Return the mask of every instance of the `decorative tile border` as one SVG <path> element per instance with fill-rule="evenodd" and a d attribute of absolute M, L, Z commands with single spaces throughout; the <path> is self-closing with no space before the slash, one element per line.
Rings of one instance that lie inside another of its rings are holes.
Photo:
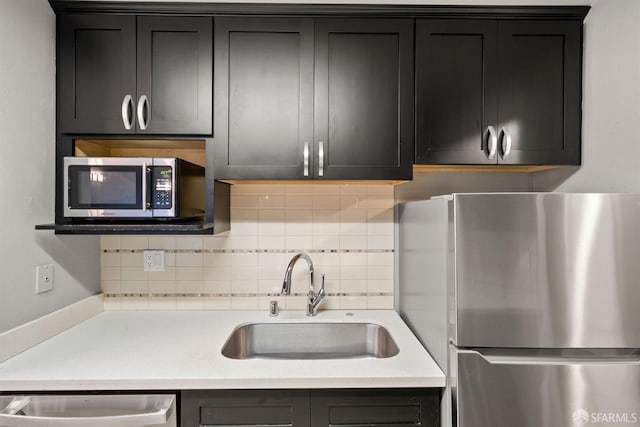
<path fill-rule="evenodd" d="M 292 254 L 303 253 L 311 254 L 316 253 L 394 253 L 394 249 L 165 249 L 152 248 L 148 249 L 102 249 L 101 253 L 142 253 L 148 250 L 161 250 L 168 254 L 193 253 L 197 254 L 216 253 L 226 254 L 241 253 L 288 253 Z"/>

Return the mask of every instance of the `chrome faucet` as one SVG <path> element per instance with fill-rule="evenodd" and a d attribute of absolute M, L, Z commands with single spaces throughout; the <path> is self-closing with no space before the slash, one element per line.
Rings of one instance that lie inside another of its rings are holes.
<path fill-rule="evenodd" d="M 299 253 L 292 258 L 288 265 L 286 270 L 281 293 L 283 295 L 290 295 L 291 291 L 291 277 L 294 266 L 299 259 L 304 259 L 307 263 L 309 267 L 309 291 L 307 295 L 307 316 L 313 316 L 317 313 L 317 308 L 325 296 L 324 281 L 325 283 L 325 274 L 322 275 L 322 280 L 321 287 L 318 293 L 315 293 L 314 284 L 314 270 L 311 258 L 306 253 Z"/>

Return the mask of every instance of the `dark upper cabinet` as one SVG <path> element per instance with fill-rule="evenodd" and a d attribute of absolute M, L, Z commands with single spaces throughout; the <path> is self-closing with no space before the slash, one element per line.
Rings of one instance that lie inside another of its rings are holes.
<path fill-rule="evenodd" d="M 215 77 L 214 88 L 216 133 L 215 138 L 215 164 L 216 178 L 241 179 L 304 179 L 313 177 L 313 19 L 245 18 L 217 18 L 215 28 Z"/>
<path fill-rule="evenodd" d="M 59 20 L 58 98 L 59 112 L 59 131 L 65 133 L 128 134 L 212 134 L 212 19 L 204 17 L 140 17 L 116 15 L 60 15 Z"/>
<path fill-rule="evenodd" d="M 317 19 L 315 29 L 315 127 L 314 150 L 317 157 L 314 168 L 317 177 L 328 179 L 411 179 L 413 158 L 413 53 L 413 21 L 405 19 Z"/>
<path fill-rule="evenodd" d="M 582 21 L 545 21 L 417 20 L 416 27 L 416 164 L 516 164 L 523 165 L 580 164 Z"/>
<path fill-rule="evenodd" d="M 413 147 L 413 20 L 320 19 L 266 18 L 253 19 L 219 18 L 216 22 L 214 97 L 215 101 L 216 179 L 410 179 L 412 173 Z"/>

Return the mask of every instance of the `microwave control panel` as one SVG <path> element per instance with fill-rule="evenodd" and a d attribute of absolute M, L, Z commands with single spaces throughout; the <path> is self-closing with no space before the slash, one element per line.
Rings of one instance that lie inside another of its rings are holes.
<path fill-rule="evenodd" d="M 152 199 L 152 209 L 172 209 L 172 168 L 169 166 L 154 166 L 152 169 L 153 194 Z"/>

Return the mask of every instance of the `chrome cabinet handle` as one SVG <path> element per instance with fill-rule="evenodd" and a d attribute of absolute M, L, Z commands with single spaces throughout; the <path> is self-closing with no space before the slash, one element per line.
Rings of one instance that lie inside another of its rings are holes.
<path fill-rule="evenodd" d="M 494 127 L 489 125 L 488 130 L 488 139 L 487 143 L 488 151 L 487 158 L 491 160 L 495 158 L 496 157 L 497 147 L 497 135 Z"/>
<path fill-rule="evenodd" d="M 318 176 L 320 177 L 324 176 L 324 145 L 323 141 L 319 141 L 319 149 L 318 164 L 319 162 Z"/>
<path fill-rule="evenodd" d="M 304 177 L 309 176 L 309 144 L 306 140 L 304 143 L 303 158 L 303 173 Z"/>
<path fill-rule="evenodd" d="M 122 116 L 123 124 L 126 130 L 131 130 L 133 126 L 133 120 L 130 113 L 131 109 L 133 105 L 133 99 L 131 95 L 127 94 L 124 98 L 122 103 L 121 112 Z"/>
<path fill-rule="evenodd" d="M 503 128 L 502 130 L 501 151 L 502 151 L 501 155 L 502 159 L 504 159 L 510 154 L 512 146 L 512 138 L 510 134 Z"/>
<path fill-rule="evenodd" d="M 145 118 L 145 108 L 148 113 L 149 111 L 149 101 L 147 95 L 142 95 L 139 100 L 137 108 L 137 114 L 140 130 L 146 130 L 148 126 L 150 120 Z M 147 117 L 151 114 L 147 113 Z"/>

